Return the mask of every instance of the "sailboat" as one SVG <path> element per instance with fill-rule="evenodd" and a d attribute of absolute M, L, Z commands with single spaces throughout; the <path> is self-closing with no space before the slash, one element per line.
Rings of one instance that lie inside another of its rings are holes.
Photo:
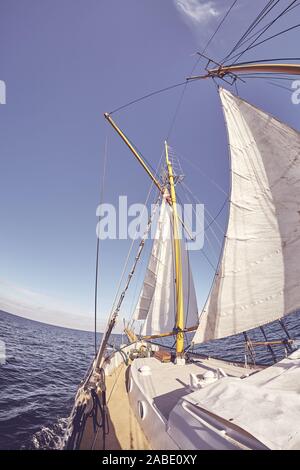
<path fill-rule="evenodd" d="M 142 328 L 137 332 L 129 324 L 124 327 L 129 341 L 113 351 L 108 349 L 108 342 L 145 243 L 142 239 L 126 284 L 118 302 L 110 317 L 96 356 L 76 396 L 64 445 L 67 449 L 232 449 L 300 449 L 300 351 L 284 325 L 284 317 L 300 309 L 300 133 L 274 117 L 244 100 L 220 85 L 218 91 L 227 131 L 230 157 L 230 189 L 228 223 L 218 267 L 204 309 L 199 312 L 191 267 L 185 242 L 178 234 L 184 226 L 177 209 L 176 188 L 178 182 L 169 153 L 169 146 L 165 141 L 165 177 L 158 179 L 139 153 L 108 113 L 105 117 L 128 147 L 156 186 L 159 194 L 157 227 L 141 290 L 134 314 L 134 319 Z M 284 340 L 270 339 L 260 343 L 269 348 L 274 344 L 282 343 L 286 349 L 286 357 L 270 366 L 258 365 L 247 360 L 243 363 L 196 355 L 185 341 L 186 335 L 193 335 L 192 345 L 243 333 L 248 350 L 256 346 L 246 333 L 252 330 L 278 320 L 285 334 Z M 194 80 L 209 78 L 235 79 L 244 73 L 280 73 L 300 75 L 300 65 L 271 63 L 266 62 L 213 67 L 206 75 L 190 78 Z M 174 336 L 176 343 L 175 350 L 158 345 L 152 340 Z M 149 219 L 147 231 L 153 221 Z"/>

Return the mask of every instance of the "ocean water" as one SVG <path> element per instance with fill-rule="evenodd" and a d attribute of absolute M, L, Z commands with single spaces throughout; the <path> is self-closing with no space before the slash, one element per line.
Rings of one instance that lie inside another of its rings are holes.
<path fill-rule="evenodd" d="M 85 332 L 52 326 L 29 320 L 0 311 L 0 339 L 6 343 L 6 365 L 0 365 L 0 449 L 34 449 L 57 448 L 63 434 L 77 388 L 92 360 L 94 351 L 94 333 Z"/>
<path fill-rule="evenodd" d="M 65 429 L 76 391 L 90 364 L 94 354 L 94 334 L 90 333 L 47 325 L 2 312 L 0 312 L 0 340 L 6 344 L 6 364 L 0 364 L 0 449 L 53 449 L 58 448 Z M 244 361 L 245 350 L 242 335 L 237 336 L 204 345 L 197 351 L 203 354 L 235 360 Z M 286 324 L 292 337 L 300 337 L 300 314 L 294 314 L 286 318 Z M 277 322 L 264 328 L 269 338 L 285 338 L 284 334 Z M 272 363 L 272 357 L 266 348 L 256 349 L 256 361 L 267 364 Z M 275 347 L 274 351 L 278 360 L 284 356 L 284 347 Z M 254 330 L 248 335 L 253 339 L 263 339 L 259 330 Z M 114 335 L 113 341 L 118 345 L 122 340 L 121 335 Z M 172 345 L 170 338 L 166 344 Z"/>

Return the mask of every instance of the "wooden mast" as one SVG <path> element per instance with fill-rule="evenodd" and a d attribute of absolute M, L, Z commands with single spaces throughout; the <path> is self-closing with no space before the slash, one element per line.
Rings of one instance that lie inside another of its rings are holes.
<path fill-rule="evenodd" d="M 170 188 L 170 198 L 173 215 L 173 238 L 174 242 L 175 264 L 176 288 L 176 357 L 178 362 L 183 357 L 184 349 L 184 311 L 183 292 L 182 269 L 181 244 L 179 229 L 176 195 L 173 170 L 172 165 L 169 158 L 167 142 L 165 140 L 165 152 Z"/>

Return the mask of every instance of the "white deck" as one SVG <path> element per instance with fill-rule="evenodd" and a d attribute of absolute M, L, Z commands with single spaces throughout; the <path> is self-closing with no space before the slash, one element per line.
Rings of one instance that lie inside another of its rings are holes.
<path fill-rule="evenodd" d="M 229 377 L 240 377 L 246 374 L 252 373 L 255 371 L 213 359 L 198 359 L 194 362 L 182 366 L 171 363 L 162 363 L 153 357 L 151 358 L 139 358 L 134 361 L 132 367 L 132 373 L 137 384 L 149 401 L 153 401 L 154 406 L 159 410 L 163 417 L 167 420 L 171 411 L 181 398 L 193 391 L 190 386 L 190 374 L 202 374 L 209 370 L 215 370 L 220 367 Z M 151 375 L 147 376 L 142 375 L 137 371 L 144 365 L 151 367 Z"/>
<path fill-rule="evenodd" d="M 296 351 L 287 358 L 274 365 L 259 371 L 212 359 L 199 359 L 182 366 L 171 363 L 162 363 L 154 358 L 136 359 L 131 366 L 132 392 L 132 404 L 138 419 L 150 441 L 154 440 L 154 448 L 179 449 L 300 449 L 300 351 Z M 227 375 L 207 384 L 196 390 L 190 387 L 190 374 L 202 374 L 209 370 L 215 371 L 221 368 Z M 144 417 L 138 415 L 141 402 L 145 407 Z M 148 366 L 148 375 L 143 375 L 142 366 Z M 165 435 L 165 443 L 160 443 Z"/>

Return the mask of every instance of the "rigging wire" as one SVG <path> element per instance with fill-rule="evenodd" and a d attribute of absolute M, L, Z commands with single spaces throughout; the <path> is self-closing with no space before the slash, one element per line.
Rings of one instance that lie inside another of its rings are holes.
<path fill-rule="evenodd" d="M 95 357 L 97 353 L 97 324 L 98 302 L 98 295 L 99 273 L 99 265 L 100 243 L 100 239 L 97 233 L 96 252 L 96 263 L 95 274 L 94 297 L 94 339 Z M 100 192 L 100 196 L 99 205 L 102 205 L 104 198 L 104 191 L 106 171 L 108 147 L 108 138 L 106 137 L 104 149 L 104 156 L 103 167 L 102 180 Z M 100 215 L 98 218 L 98 223 L 100 220 Z"/>
<path fill-rule="evenodd" d="M 215 31 L 209 39 L 204 48 L 201 54 L 204 54 L 208 48 L 210 44 L 213 40 L 216 35 L 224 22 L 234 7 L 238 0 L 234 0 L 233 2 L 221 20 L 217 27 Z"/>
<path fill-rule="evenodd" d="M 186 91 L 187 85 L 193 81 L 186 80 L 185 81 L 168 86 L 146 94 L 114 109 L 108 113 L 111 115 L 149 98 L 154 96 L 171 90 L 179 87 L 183 87 L 183 90 L 180 96 L 167 136 L 170 137 L 173 128 Z M 234 51 L 246 42 L 239 42 L 247 37 L 247 36 L 271 10 L 281 0 L 279 0 L 267 11 L 260 17 L 267 7 L 271 5 L 275 0 L 270 0 L 267 5 L 257 17 L 254 24 L 250 27 L 226 57 L 222 60 L 221 65 L 228 59 L 237 57 L 235 56 L 231 57 Z M 238 0 L 234 0 L 233 2 L 221 20 L 216 29 L 207 42 L 192 68 L 190 74 L 191 76 L 201 59 L 201 54 L 204 54 L 213 40 Z M 293 5 L 298 0 L 294 0 L 279 16 L 263 27 L 261 34 L 250 44 L 247 49 L 239 53 L 239 57 L 248 50 L 252 49 L 252 45 L 267 29 L 273 25 L 275 21 L 289 12 L 294 8 L 300 5 L 300 3 Z M 260 42 L 258 45 L 291 29 L 288 29 L 279 33 Z M 292 29 L 297 27 L 300 25 L 295 25 Z M 282 59 L 273 59 L 277 61 Z M 293 58 L 288 60 L 294 60 Z M 248 37 L 247 41 L 250 40 Z M 260 33 L 258 32 L 254 34 Z"/>
<path fill-rule="evenodd" d="M 213 184 L 225 195 L 225 199 L 219 211 L 216 216 L 212 216 L 206 208 L 206 210 L 209 216 L 212 220 L 205 228 L 205 230 L 209 228 L 215 221 L 217 225 L 223 236 L 224 234 L 223 229 L 217 224 L 216 220 L 223 210 L 225 206 L 228 201 L 228 195 L 218 184 L 202 171 L 199 167 L 195 165 L 189 160 L 185 157 L 180 156 L 180 157 L 176 154 L 173 148 L 169 146 L 169 153 L 172 158 L 176 158 L 179 170 L 181 175 L 185 175 L 184 174 L 180 160 L 182 158 L 187 161 L 193 166 L 209 181 Z M 200 200 L 196 197 L 184 181 L 180 181 L 179 189 L 188 191 L 191 197 L 197 202 L 201 204 Z M 187 195 L 186 193 L 183 194 Z"/>
<path fill-rule="evenodd" d="M 219 256 L 216 253 L 211 241 L 207 236 L 205 232 L 205 226 L 197 235 L 201 234 L 199 233 L 204 233 L 204 235 L 208 242 L 214 255 L 218 261 Z M 210 259 L 204 250 L 203 248 L 200 252 L 205 258 L 208 262 L 214 271 L 216 271 L 216 267 L 212 261 Z M 186 192 L 185 195 L 189 200 L 190 200 Z M 196 216 L 197 218 L 197 215 L 194 210 L 193 212 L 194 212 Z M 224 232 L 223 233 L 224 235 Z"/>
<path fill-rule="evenodd" d="M 289 88 L 285 86 L 275 82 L 270 81 L 270 79 L 280 81 L 285 81 L 292 82 L 296 79 L 292 78 L 282 77 L 273 77 L 271 73 L 270 76 L 250 76 L 245 78 L 250 79 L 260 79 L 264 81 L 266 83 L 270 85 L 276 86 L 276 87 L 284 89 L 290 92 L 291 93 L 292 92 L 291 88 Z"/>
<path fill-rule="evenodd" d="M 264 28 L 266 26 L 271 26 L 271 22 L 270 22 L 266 25 L 265 25 L 250 36 L 248 37 L 243 41 L 240 44 L 236 49 L 236 50 L 238 49 L 248 42 L 253 38 L 259 34 Z M 286 14 L 291 12 L 291 11 L 299 6 L 300 6 L 300 1 L 299 3 L 292 6 L 285 12 L 284 13 L 282 16 L 286 15 Z"/>
<path fill-rule="evenodd" d="M 111 312 L 111 315 L 113 315 L 116 305 L 117 299 L 118 299 L 121 287 L 128 265 L 130 258 L 131 253 L 136 240 L 133 238 L 132 242 L 125 261 L 121 276 L 119 282 L 116 294 L 114 300 Z M 152 180 L 151 184 L 150 189 L 147 196 L 146 201 L 144 205 L 144 210 L 149 200 L 154 184 Z M 143 211 L 141 214 L 141 219 L 143 216 Z M 109 319 L 110 320 L 111 316 Z"/>
<path fill-rule="evenodd" d="M 224 201 L 216 215 L 213 218 L 207 209 L 207 212 L 211 219 L 212 219 L 205 228 L 206 231 L 217 219 L 222 212 L 228 202 L 228 196 Z M 224 232 L 217 223 L 216 226 L 221 230 L 222 230 L 222 234 L 224 235 Z"/>
<path fill-rule="evenodd" d="M 146 237 L 152 221 L 153 213 L 151 215 L 148 219 L 147 227 L 139 244 L 137 253 L 134 260 L 131 270 L 127 276 L 127 280 L 121 294 L 117 297 L 118 301 L 111 313 L 109 319 L 105 332 L 102 338 L 101 344 L 98 351 L 96 358 L 94 362 L 94 370 L 100 367 L 103 362 L 104 353 L 107 347 L 108 341 L 114 327 L 122 305 L 127 291 L 129 287 L 137 265 L 140 259 L 144 246 Z M 90 379 L 90 374 L 84 384 L 84 388 L 86 385 Z M 125 264 L 124 270 L 126 266 Z"/>
<path fill-rule="evenodd" d="M 204 250 L 202 249 L 200 252 L 204 257 L 214 272 L 216 272 L 217 268 L 211 261 Z"/>
<path fill-rule="evenodd" d="M 235 59 L 233 63 L 231 65 L 235 64 L 240 57 L 254 47 L 256 47 L 254 45 L 259 38 L 279 19 L 299 0 L 293 0 L 286 8 L 271 21 L 268 25 L 264 27 L 260 34 L 253 40 L 247 48 L 237 54 L 233 56 L 230 54 L 226 59 L 231 59 L 229 60 Z M 277 0 L 277 2 L 271 8 L 268 13 L 272 10 L 279 0 Z"/>
<path fill-rule="evenodd" d="M 144 95 L 125 104 L 120 106 L 121 107 L 116 108 L 110 112 L 109 111 L 109 115 L 113 115 L 115 113 L 135 104 L 139 103 L 139 102 L 151 97 L 162 93 L 181 86 L 186 85 L 188 81 L 186 80 L 182 82 L 165 87 L 161 89 L 159 89 Z"/>
<path fill-rule="evenodd" d="M 110 321 L 112 315 L 113 315 L 116 304 L 120 291 L 124 278 L 128 265 L 133 248 L 136 240 L 134 239 L 133 239 L 127 255 L 118 285 L 114 300 L 112 306 L 111 313 L 108 322 Z M 155 189 L 154 183 L 152 179 L 150 186 L 144 205 L 144 209 L 145 208 L 150 198 L 151 193 L 153 189 Z M 162 153 L 157 167 L 156 174 L 157 174 L 161 165 L 162 157 L 163 159 L 163 151 Z M 143 211 L 141 214 L 141 219 L 143 216 Z"/>
<path fill-rule="evenodd" d="M 212 223 L 215 222 L 218 217 L 221 213 L 225 206 L 228 200 L 228 194 L 212 179 L 207 175 L 196 165 L 187 158 L 180 155 L 180 158 L 173 148 L 169 146 L 169 153 L 172 158 L 176 158 L 177 164 L 181 175 L 185 175 L 179 158 L 186 160 L 193 167 L 199 171 L 202 175 L 206 179 L 215 186 L 225 195 L 225 199 L 222 205 L 220 210 L 214 218 L 210 213 L 206 210 L 208 214 L 212 220 L 205 228 L 205 230 L 209 228 Z M 189 192 L 190 196 L 197 202 L 201 204 L 200 200 L 196 197 L 184 181 L 180 181 L 179 189 L 180 188 Z M 217 223 L 217 227 L 221 230 L 222 235 L 225 235 L 223 229 Z"/>
<path fill-rule="evenodd" d="M 219 250 L 222 246 L 217 236 L 211 227 L 212 234 L 213 234 L 216 241 L 219 246 L 216 250 L 216 248 L 213 243 L 213 242 L 209 236 L 204 228 L 197 234 L 196 235 L 196 236 L 203 232 L 204 235 L 204 240 L 205 238 L 210 247 L 210 250 L 214 258 L 214 262 L 217 263 L 219 258 Z M 193 211 L 195 214 L 195 215 L 197 219 L 197 215 L 195 211 Z M 214 264 L 214 268 L 216 269 L 215 266 Z"/>
<path fill-rule="evenodd" d="M 242 75 L 248 80 L 249 79 L 258 79 L 262 80 L 266 83 L 286 90 L 290 92 L 293 91 L 289 88 L 283 85 L 281 85 L 275 82 L 269 81 L 272 80 L 288 82 L 294 82 L 295 78 L 279 76 L 276 76 L 276 73 L 269 72 L 265 72 L 264 76 L 259 73 L 253 73 L 255 72 L 251 73 Z"/>
<path fill-rule="evenodd" d="M 204 54 L 215 37 L 217 33 L 226 19 L 237 2 L 239 0 L 234 0 L 233 2 L 222 18 L 216 29 L 212 35 L 211 35 L 193 66 L 189 75 L 189 76 L 193 75 L 193 73 L 202 58 L 202 54 Z M 167 133 L 167 139 L 168 141 L 170 137 L 174 127 L 176 120 L 186 92 L 187 86 L 190 81 L 186 79 L 185 85 L 182 91 L 173 116 L 169 129 Z"/>
<path fill-rule="evenodd" d="M 129 286 L 133 273 L 133 271 L 128 275 L 127 279 L 127 283 L 120 296 L 119 294 L 123 281 L 127 268 L 131 253 L 134 245 L 135 237 L 132 241 L 130 248 L 128 252 L 119 282 L 118 287 L 110 314 L 108 318 L 107 325 L 100 344 L 93 366 L 87 375 L 82 386 L 84 389 L 87 386 L 94 371 L 100 364 L 103 358 L 103 354 L 106 348 L 108 339 L 110 336 L 116 320 L 126 292 Z M 142 244 L 142 241 L 139 245 L 139 249 L 135 259 L 133 269 L 134 270 L 141 254 L 144 244 Z M 144 210 L 149 199 L 154 186 L 154 183 L 152 179 L 150 187 L 144 206 Z M 118 299 L 118 303 L 116 303 Z M 149 226 L 149 219 L 148 224 Z"/>
<path fill-rule="evenodd" d="M 226 196 L 228 197 L 228 195 L 226 191 L 220 186 L 219 186 L 217 182 L 216 182 L 205 173 L 201 169 L 200 167 L 186 157 L 182 155 L 180 155 L 180 159 L 181 158 L 187 162 L 200 173 L 204 177 L 208 180 L 221 192 Z"/>
<path fill-rule="evenodd" d="M 184 86 L 176 107 L 167 135 L 167 141 L 170 136 L 172 131 L 177 117 L 188 85 L 192 81 L 186 80 L 183 82 L 177 83 L 152 92 L 146 94 L 127 103 L 116 108 L 109 112 L 110 115 L 125 109 L 131 106 L 149 98 L 173 89 Z M 205 52 L 228 16 L 238 0 L 234 0 L 233 2 L 221 20 L 216 29 L 207 42 L 203 49 L 202 54 Z M 198 64 L 201 59 L 201 54 L 197 59 L 191 70 L 190 75 L 192 75 Z"/>
<path fill-rule="evenodd" d="M 141 273 L 143 265 L 141 264 L 143 263 L 139 263 L 139 265 L 137 269 L 136 274 L 135 284 L 134 291 L 132 295 L 132 299 L 129 310 L 130 314 L 127 325 L 131 324 L 132 320 L 134 323 L 133 316 L 136 309 L 139 296 L 138 294 L 138 290 L 141 290 L 141 288 L 138 281 L 141 277 Z"/>
<path fill-rule="evenodd" d="M 278 84 L 279 83 L 274 83 L 270 81 L 268 82 L 267 83 L 274 86 L 275 86 L 279 88 L 284 89 L 290 92 L 291 92 L 291 89 L 282 85 Z"/>
<path fill-rule="evenodd" d="M 291 31 L 299 27 L 300 27 L 300 24 L 297 24 L 290 27 L 275 34 L 266 38 L 259 42 L 250 46 L 239 54 L 236 55 L 231 58 L 232 59 L 233 59 L 238 56 L 239 57 L 244 53 L 249 51 L 270 40 L 281 35 Z M 235 61 L 234 61 L 233 64 L 237 62 Z"/>
<path fill-rule="evenodd" d="M 128 325 L 132 322 L 134 322 L 133 315 L 134 317 L 135 310 L 139 297 L 139 296 L 135 299 L 137 291 L 137 288 L 138 284 L 136 284 L 135 291 L 133 295 L 131 307 L 129 311 L 130 311 L 130 315 L 128 319 Z M 151 217 L 151 227 L 152 225 L 152 224 L 155 219 L 156 214 L 155 214 L 158 208 L 159 203 L 161 198 L 161 195 L 159 195 L 155 203 L 154 211 L 152 212 Z M 140 267 L 141 269 L 141 265 L 140 263 Z M 141 286 L 140 290 L 141 292 L 141 288 L 142 288 Z M 135 308 L 132 307 L 135 306 Z M 143 282 L 142 285 L 143 287 Z"/>
<path fill-rule="evenodd" d="M 277 4 L 279 0 L 277 0 L 276 4 L 272 6 L 274 2 L 274 0 L 270 0 L 252 22 L 240 39 L 237 42 L 231 50 L 221 62 L 223 65 L 225 61 L 231 57 L 234 52 L 239 48 L 243 40 L 247 38 L 247 37 L 253 30 L 271 10 Z M 269 6 L 270 7 L 272 8 L 268 10 Z"/>
<path fill-rule="evenodd" d="M 256 74 L 252 74 L 246 75 L 246 78 L 249 79 L 253 78 L 256 79 L 269 79 L 276 80 L 291 81 L 295 81 L 295 78 L 278 76 L 273 76 L 272 72 L 268 75 L 262 75 L 258 73 Z"/>
<path fill-rule="evenodd" d="M 206 239 L 210 247 L 212 253 L 215 259 L 214 262 L 218 261 L 218 253 L 217 253 L 213 244 L 211 240 L 207 235 L 204 230 L 203 228 L 197 235 L 199 235 L 199 233 L 204 233 L 204 239 Z M 210 265 L 214 267 L 215 270 L 215 266 L 207 254 L 205 252 L 206 256 L 206 259 L 209 259 L 210 263 Z M 194 209 L 193 211 L 197 219 L 197 214 Z M 203 251 L 204 251 L 202 247 L 201 253 Z M 190 221 L 189 221 L 190 223 L 192 222 Z M 200 221 L 201 223 L 203 222 L 201 221 Z"/>
<path fill-rule="evenodd" d="M 187 87 L 190 82 L 190 80 L 186 80 L 183 89 L 181 93 L 173 116 L 167 133 L 167 137 L 166 140 L 168 141 L 170 137 L 176 121 L 181 106 L 187 89 Z M 196 61 L 191 70 L 190 75 L 192 75 L 202 57 L 198 57 Z"/>
<path fill-rule="evenodd" d="M 220 249 L 222 246 L 222 244 L 219 239 L 217 235 L 213 229 L 213 225 L 215 222 L 215 226 L 220 230 L 223 240 L 225 234 L 223 228 L 218 224 L 217 219 L 222 212 L 225 207 L 227 202 L 228 202 L 228 198 L 226 198 L 221 207 L 217 213 L 214 217 L 211 215 L 207 208 L 205 208 L 205 210 L 207 214 L 211 219 L 211 221 L 207 224 L 209 225 L 204 226 L 202 230 L 195 235 L 197 236 L 202 233 L 204 233 L 204 235 L 208 241 L 217 259 L 219 258 L 219 255 L 217 255 L 213 246 L 209 238 L 206 233 L 206 229 L 210 229 Z M 190 189 L 185 185 L 184 185 L 186 189 L 194 199 L 195 201 L 200 203 L 199 199 L 194 195 L 192 193 Z M 194 210 L 195 215 L 197 216 L 197 215 Z"/>

